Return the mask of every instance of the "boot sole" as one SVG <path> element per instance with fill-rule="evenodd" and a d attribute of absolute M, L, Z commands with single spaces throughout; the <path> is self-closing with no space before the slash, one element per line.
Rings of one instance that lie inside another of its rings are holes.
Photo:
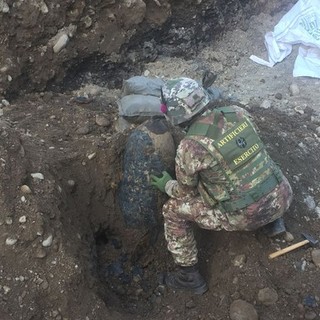
<path fill-rule="evenodd" d="M 192 289 L 190 289 L 194 294 L 201 295 L 208 291 L 209 289 L 207 285 L 206 284 L 198 288 Z"/>
<path fill-rule="evenodd" d="M 209 289 L 207 285 L 208 284 L 203 284 L 202 286 L 194 288 L 190 287 L 180 287 L 167 283 L 165 283 L 168 287 L 174 290 L 184 291 L 188 291 L 194 294 L 201 295 L 208 291 Z"/>
<path fill-rule="evenodd" d="M 174 283 L 174 282 L 172 278 L 171 280 L 170 273 L 163 277 L 164 283 L 165 285 L 170 288 L 174 290 L 188 291 L 194 294 L 201 295 L 205 293 L 209 289 L 206 283 L 205 282 L 201 285 L 197 287 L 188 286 L 184 286 L 179 284 Z"/>

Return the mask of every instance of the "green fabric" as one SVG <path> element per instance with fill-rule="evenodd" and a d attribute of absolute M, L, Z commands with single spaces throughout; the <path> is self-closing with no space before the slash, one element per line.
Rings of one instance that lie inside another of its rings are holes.
<path fill-rule="evenodd" d="M 167 182 L 171 180 L 172 180 L 172 178 L 168 172 L 164 171 L 162 173 L 162 177 L 158 177 L 154 175 L 152 175 L 150 176 L 151 180 L 151 182 L 150 184 L 154 186 L 160 190 L 161 192 L 165 193 L 165 187 Z"/>
<path fill-rule="evenodd" d="M 243 165 L 256 155 L 259 152 L 264 148 L 263 144 L 259 137 L 255 132 L 253 128 L 247 118 L 239 123 L 234 127 L 230 129 L 226 132 L 220 137 L 212 143 L 215 148 L 219 151 L 232 170 L 233 170 Z M 247 145 L 244 147 L 237 147 L 236 141 L 240 139 Z M 215 137 L 209 137 L 213 139 Z"/>
<path fill-rule="evenodd" d="M 200 174 L 201 180 L 199 193 L 200 191 L 208 205 L 217 204 L 221 205 L 222 209 L 232 212 L 244 208 L 257 201 L 277 186 L 282 179 L 281 172 L 270 158 L 265 150 L 264 144 L 254 129 L 250 120 L 245 117 L 239 120 L 237 114 L 232 108 L 226 107 L 214 109 L 214 122 L 210 125 L 198 122 L 194 123 L 188 131 L 187 136 L 192 139 L 192 136 L 204 136 L 210 138 L 214 147 L 221 155 L 226 164 L 220 166 L 226 180 L 226 185 L 212 183 L 204 174 Z M 234 126 L 222 134 L 218 124 L 222 116 L 229 122 L 234 123 Z M 211 153 L 209 146 L 201 142 L 199 143 Z M 232 192 L 233 198 L 238 200 L 230 200 Z"/>
<path fill-rule="evenodd" d="M 257 201 L 274 189 L 279 183 L 278 179 L 273 175 L 270 175 L 270 176 L 258 185 L 255 187 L 242 194 L 239 200 L 221 202 L 220 205 L 226 212 L 231 212 L 239 210 L 244 208 L 253 203 Z"/>

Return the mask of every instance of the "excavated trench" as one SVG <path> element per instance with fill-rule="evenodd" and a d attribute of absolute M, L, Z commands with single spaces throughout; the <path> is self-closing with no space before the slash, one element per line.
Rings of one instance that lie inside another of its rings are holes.
<path fill-rule="evenodd" d="M 158 305 L 165 290 L 159 279 L 159 271 L 169 269 L 171 263 L 162 232 L 161 223 L 152 229 L 128 227 L 121 211 L 117 194 L 123 171 L 123 154 L 128 135 L 116 133 L 112 137 L 113 141 L 110 148 L 100 149 L 100 156 L 93 165 L 88 162 L 85 170 L 77 164 L 77 159 L 65 160 L 57 165 L 56 174 L 60 177 L 65 176 L 70 178 L 64 189 L 68 191 L 63 198 L 62 217 L 63 234 L 68 235 L 71 230 L 78 235 L 81 241 L 77 249 L 84 268 L 89 287 L 97 293 L 111 310 L 123 311 L 142 315 L 147 314 Z M 53 79 L 47 86 L 47 90 L 59 93 L 75 91 L 88 83 L 110 88 L 121 88 L 123 80 L 135 75 L 141 74 L 145 63 L 153 61 L 162 56 L 182 57 L 189 59 L 196 56 L 198 51 L 208 42 L 220 37 L 223 30 L 237 23 L 244 25 L 244 16 L 254 12 L 246 4 L 235 1 L 232 6 L 225 5 L 223 10 L 217 13 L 211 7 L 197 13 L 201 20 L 194 20 L 189 26 L 185 25 L 185 17 L 191 17 L 195 12 L 180 4 L 175 8 L 176 12 L 161 29 L 139 34 L 121 49 L 120 60 L 114 62 L 103 56 L 97 54 L 80 61 L 69 61 L 65 66 L 68 71 L 62 82 L 58 83 Z M 72 177 L 78 177 L 76 186 L 71 185 Z M 155 239 L 154 234 L 161 236 Z M 214 21 L 220 22 L 214 25 Z"/>
<path fill-rule="evenodd" d="M 69 233 L 76 234 L 79 239 L 76 250 L 77 255 L 85 271 L 83 276 L 88 285 L 105 303 L 108 309 L 145 315 L 155 308 L 159 303 L 159 299 L 164 293 L 164 287 L 158 280 L 159 270 L 169 270 L 172 266 L 172 262 L 167 251 L 160 222 L 158 227 L 150 229 L 128 227 L 121 211 L 117 194 L 123 171 L 123 153 L 129 133 L 112 133 L 110 144 L 99 147 L 99 153 L 93 162 L 88 161 L 84 169 L 79 159 L 66 159 L 54 164 L 54 174 L 57 179 L 65 181 L 64 189 L 66 193 L 62 196 L 61 217 L 63 239 L 67 242 Z M 189 59 L 197 55 L 198 50 L 214 39 L 220 37 L 221 32 L 237 24 L 245 29 L 245 18 L 256 12 L 258 8 L 250 8 L 247 1 L 231 1 L 230 6 L 221 3 L 222 10 L 215 12 L 214 7 L 200 8 L 197 12 L 188 9 L 193 6 L 178 2 L 171 18 L 161 29 L 143 33 L 143 26 L 138 34 L 127 44 L 123 46 L 119 54 L 121 58 L 114 62 L 107 57 L 98 54 L 79 60 L 70 61 L 64 66 L 68 70 L 63 81 L 57 83 L 54 79 L 47 84 L 47 91 L 62 93 L 71 92 L 87 84 L 94 84 L 109 88 L 121 88 L 123 79 L 140 74 L 144 68 L 144 64 L 162 57 L 182 57 Z M 199 19 L 194 20 L 188 27 L 185 22 L 196 13 Z M 14 89 L 8 96 L 16 96 Z M 71 182 L 76 176 L 76 186 Z M 159 238 L 151 237 L 159 233 Z"/>
<path fill-rule="evenodd" d="M 84 272 L 85 281 L 90 289 L 98 295 L 105 303 L 108 309 L 142 315 L 147 314 L 157 305 L 158 298 L 163 292 L 163 286 L 159 285 L 158 276 L 159 271 L 166 269 L 171 260 L 163 257 L 168 256 L 163 237 L 161 223 L 150 227 L 143 225 L 128 225 L 129 217 L 124 216 L 119 203 L 120 184 L 123 180 L 125 147 L 130 133 L 115 133 L 110 139 L 110 143 L 100 146 L 99 151 L 93 161 L 79 162 L 79 157 L 64 158 L 56 163 L 55 159 L 50 166 L 54 168 L 51 173 L 57 181 L 60 181 L 63 192 L 61 198 L 60 211 L 63 241 L 65 243 L 74 242 L 76 247 L 71 251 L 75 251 Z M 82 147 L 81 142 L 77 142 L 73 147 L 78 150 Z M 73 241 L 69 238 L 71 234 L 79 240 Z M 145 204 L 150 206 L 150 201 L 146 200 Z M 133 182 L 133 188 L 137 188 L 137 184 Z M 159 209 L 159 221 L 161 217 Z M 164 199 L 161 195 L 162 204 Z"/>
<path fill-rule="evenodd" d="M 120 181 L 122 169 L 122 154 L 126 139 L 126 134 L 114 136 L 114 142 L 108 147 L 102 146 L 99 154 L 93 163 L 88 162 L 84 171 L 77 157 L 73 159 L 64 159 L 60 162 L 54 164 L 55 169 L 53 173 L 59 181 L 64 181 L 62 187 L 65 192 L 62 196 L 61 214 L 62 232 L 68 243 L 70 234 L 76 234 L 80 240 L 76 245 L 75 251 L 84 270 L 87 285 L 104 300 L 108 308 L 115 309 L 121 311 L 125 304 L 130 304 L 130 297 L 133 291 L 139 289 L 139 284 L 142 280 L 142 269 L 134 258 L 135 246 L 139 244 L 142 237 L 141 230 L 128 229 L 122 216 L 117 199 L 117 185 Z M 77 181 L 74 185 L 73 178 Z"/>

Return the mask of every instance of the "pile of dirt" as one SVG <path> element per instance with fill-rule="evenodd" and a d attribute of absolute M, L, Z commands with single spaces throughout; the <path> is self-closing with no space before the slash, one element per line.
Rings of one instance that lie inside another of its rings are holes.
<path fill-rule="evenodd" d="M 128 133 L 115 133 L 113 120 L 117 111 L 111 107 L 100 109 L 92 102 L 84 105 L 76 103 L 70 95 L 53 96 L 49 99 L 28 97 L 6 107 L 6 126 L 2 121 L 1 138 L 1 263 L 1 307 L 9 319 L 124 319 L 128 313 L 136 318 L 171 319 L 227 319 L 231 302 L 240 299 L 252 303 L 262 319 L 279 319 L 286 313 L 285 319 L 296 318 L 306 312 L 316 312 L 312 300 L 317 306 L 320 293 L 317 284 L 318 271 L 312 256 L 312 249 L 299 250 L 273 261 L 268 260 L 267 254 L 287 244 L 281 240 L 268 240 L 262 232 L 250 233 L 237 233 L 197 231 L 200 253 L 201 268 L 209 282 L 210 291 L 202 297 L 193 297 L 188 294 L 169 291 L 157 282 L 160 271 L 174 269 L 161 229 L 156 243 L 151 247 L 148 235 L 126 227 L 120 212 L 116 194 L 122 171 L 122 156 Z M 247 106 L 251 111 L 262 133 L 262 137 L 273 157 L 284 169 L 294 188 L 294 202 L 286 218 L 287 226 L 295 241 L 300 240 L 302 230 L 315 235 L 319 234 L 319 217 L 315 211 L 320 198 L 318 162 L 320 156 L 319 140 L 314 133 L 317 126 L 310 118 L 317 116 L 313 109 L 306 109 L 304 114 L 291 116 L 279 111 Z M 258 291 L 266 288 L 274 290 L 277 298 L 270 306 L 259 300 Z M 105 118 L 104 126 L 96 120 Z"/>
<path fill-rule="evenodd" d="M 261 232 L 212 232 L 196 229 L 201 270 L 208 281 L 210 290 L 204 296 L 192 296 L 187 293 L 167 290 L 158 280 L 159 273 L 174 268 L 160 225 L 156 242 L 150 242 L 150 233 L 137 229 L 128 228 L 121 214 L 117 194 L 123 171 L 123 155 L 128 136 L 136 125 L 129 125 L 124 131 L 119 124 L 116 103 L 121 91 L 102 85 L 92 85 L 92 78 L 88 76 L 86 85 L 76 90 L 59 93 L 51 91 L 23 95 L 17 99 L 3 98 L 0 116 L 0 319 L 11 320 L 76 319 L 237 319 L 236 314 L 244 314 L 245 319 L 317 319 L 320 315 L 320 290 L 317 284 L 319 271 L 319 250 L 305 247 L 275 260 L 268 260 L 268 254 L 302 239 L 301 232 L 307 232 L 318 238 L 320 233 L 320 174 L 319 170 L 320 148 L 320 119 L 318 79 L 292 78 L 294 53 L 283 62 L 270 69 L 255 64 L 248 58 L 250 54 L 264 55 L 263 34 L 272 28 L 285 11 L 270 15 L 272 2 L 268 2 L 269 11 L 248 20 L 246 26 L 226 32 L 222 40 L 203 46 L 194 59 L 160 55 L 153 61 L 142 65 L 141 74 L 166 78 L 184 75 L 198 79 L 207 68 L 219 74 L 215 84 L 223 93 L 226 104 L 236 103 L 251 112 L 261 132 L 262 137 L 271 155 L 282 167 L 294 189 L 294 201 L 286 217 L 288 232 L 285 238 L 270 240 Z M 47 65 L 39 62 L 43 70 Z"/>

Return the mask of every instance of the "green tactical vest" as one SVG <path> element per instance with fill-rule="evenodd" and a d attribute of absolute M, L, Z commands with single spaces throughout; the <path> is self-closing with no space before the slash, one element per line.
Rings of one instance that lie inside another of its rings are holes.
<path fill-rule="evenodd" d="M 212 206 L 217 206 L 222 210 L 228 212 L 233 212 L 244 208 L 257 201 L 275 188 L 282 180 L 282 173 L 278 167 L 269 156 L 265 149 L 264 145 L 260 138 L 254 129 L 250 120 L 246 116 L 239 120 L 234 109 L 227 107 L 214 109 L 214 119 L 212 124 L 206 124 L 199 121 L 192 124 L 187 133 L 186 138 L 193 139 L 193 136 L 203 136 L 210 139 L 210 143 L 206 143 L 195 140 L 199 143 L 218 161 L 218 165 L 199 174 L 200 178 L 198 188 L 200 193 L 205 201 Z M 234 126 L 221 135 L 218 123 L 224 117 L 225 121 L 234 123 Z M 216 181 L 217 172 L 222 173 L 224 177 L 223 181 Z"/>

